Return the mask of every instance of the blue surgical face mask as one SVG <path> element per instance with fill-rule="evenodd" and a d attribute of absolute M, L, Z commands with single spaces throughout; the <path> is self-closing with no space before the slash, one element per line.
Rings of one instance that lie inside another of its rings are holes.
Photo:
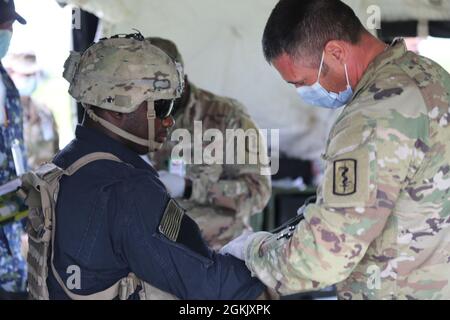
<path fill-rule="evenodd" d="M 1 31 L 0 29 L 0 60 L 4 58 L 9 48 L 10 42 L 12 37 L 12 33 L 10 30 L 6 30 L 2 29 Z"/>
<path fill-rule="evenodd" d="M 348 76 L 347 66 L 348 65 L 344 64 L 347 83 L 347 89 L 339 93 L 330 92 L 325 89 L 320 83 L 320 78 L 324 62 L 324 52 L 323 52 L 319 70 L 318 78 L 316 83 L 311 86 L 304 86 L 297 88 L 297 92 L 303 101 L 314 106 L 318 106 L 330 109 L 336 109 L 341 107 L 347 104 L 351 99 L 353 95 L 353 91 L 350 84 Z"/>
<path fill-rule="evenodd" d="M 22 76 L 18 77 L 18 76 L 13 77 L 13 80 L 17 89 L 18 89 L 20 96 L 24 96 L 27 97 L 31 96 L 36 89 L 37 85 L 37 80 L 35 75 L 26 77 Z"/>

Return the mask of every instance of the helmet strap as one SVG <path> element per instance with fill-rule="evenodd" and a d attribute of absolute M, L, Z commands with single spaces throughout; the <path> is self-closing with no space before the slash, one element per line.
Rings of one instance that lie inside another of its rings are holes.
<path fill-rule="evenodd" d="M 125 139 L 133 142 L 139 145 L 145 146 L 149 146 L 148 140 L 137 137 L 105 120 L 97 116 L 91 108 L 85 107 L 86 109 L 87 115 L 94 121 L 98 123 L 110 131 L 120 136 Z"/>
<path fill-rule="evenodd" d="M 156 113 L 154 109 L 154 102 L 148 99 L 147 104 L 147 109 L 148 131 L 148 140 L 138 137 L 124 130 L 101 118 L 96 115 L 92 109 L 85 105 L 84 106 L 86 110 L 87 115 L 94 121 L 98 123 L 110 131 L 116 134 L 125 139 L 142 146 L 146 146 L 149 148 L 149 152 L 153 152 L 159 150 L 162 146 L 162 144 L 155 141 L 155 125 Z"/>
<path fill-rule="evenodd" d="M 162 146 L 162 144 L 155 141 L 155 127 L 156 113 L 154 107 L 154 101 L 148 99 L 147 104 L 147 110 L 148 130 L 149 130 L 148 137 L 148 143 L 149 151 L 152 152 L 159 150 Z"/>

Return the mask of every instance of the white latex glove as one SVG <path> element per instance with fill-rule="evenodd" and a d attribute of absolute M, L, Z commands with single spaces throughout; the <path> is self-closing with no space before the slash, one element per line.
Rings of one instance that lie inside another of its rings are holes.
<path fill-rule="evenodd" d="M 166 171 L 158 171 L 159 177 L 162 183 L 164 184 L 168 191 L 170 195 L 174 198 L 181 198 L 184 194 L 185 190 L 186 182 L 184 178 L 180 176 L 172 174 Z"/>
<path fill-rule="evenodd" d="M 253 239 L 256 234 L 255 232 L 245 231 L 244 231 L 242 235 L 231 241 L 222 248 L 219 252 L 220 254 L 224 255 L 228 254 L 233 256 L 241 260 L 245 261 L 245 254 L 247 247 L 249 244 Z"/>

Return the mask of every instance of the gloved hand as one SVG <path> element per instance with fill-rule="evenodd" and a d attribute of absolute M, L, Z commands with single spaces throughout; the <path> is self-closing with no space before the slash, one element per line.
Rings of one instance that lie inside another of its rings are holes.
<path fill-rule="evenodd" d="M 173 174 L 170 173 L 166 171 L 158 171 L 159 177 L 162 183 L 164 184 L 168 191 L 170 195 L 174 198 L 180 198 L 184 195 L 186 184 L 186 182 L 184 178 L 180 176 Z"/>
<path fill-rule="evenodd" d="M 245 254 L 247 247 L 251 241 L 252 241 L 256 234 L 255 232 L 245 231 L 244 231 L 242 235 L 231 241 L 222 248 L 219 252 L 220 254 L 224 255 L 228 254 L 233 256 L 241 260 L 245 261 Z"/>

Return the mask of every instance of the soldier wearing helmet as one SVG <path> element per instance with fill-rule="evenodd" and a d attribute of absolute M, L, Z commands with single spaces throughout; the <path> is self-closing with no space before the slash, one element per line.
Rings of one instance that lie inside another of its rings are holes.
<path fill-rule="evenodd" d="M 174 124 L 170 114 L 173 101 L 181 95 L 183 84 L 182 69 L 163 51 L 148 42 L 139 34 L 103 39 L 89 48 L 81 55 L 73 52 L 65 64 L 64 77 L 71 83 L 69 93 L 86 109 L 84 122 L 76 128 L 76 138 L 52 160 L 60 168 L 69 168 L 81 158 L 92 153 L 112 154 L 118 161 L 100 160 L 89 163 L 72 175 L 61 177 L 55 212 L 56 218 L 52 263 L 54 267 L 47 280 L 50 299 L 64 299 L 78 297 L 90 299 L 132 273 L 139 279 L 163 292 L 180 299 L 255 299 L 263 292 L 264 286 L 250 275 L 243 263 L 233 257 L 216 254 L 207 247 L 196 224 L 170 196 L 163 184 L 159 181 L 157 172 L 139 156 L 158 149 L 165 140 L 166 132 Z"/>

